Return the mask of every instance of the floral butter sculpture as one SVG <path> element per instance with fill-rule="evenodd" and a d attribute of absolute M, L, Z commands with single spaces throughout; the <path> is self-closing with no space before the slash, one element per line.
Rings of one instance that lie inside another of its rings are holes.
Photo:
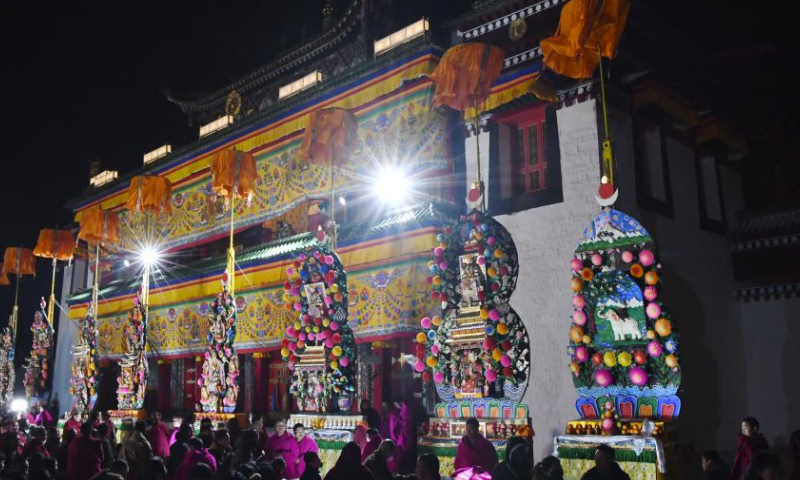
<path fill-rule="evenodd" d="M 681 379 L 677 335 L 672 318 L 660 299 L 662 266 L 658 260 L 653 239 L 637 220 L 626 214 L 606 207 L 584 232 L 570 262 L 573 312 L 571 318 L 568 352 L 571 358 L 569 366 L 579 397 L 576 406 L 581 418 L 603 418 L 603 428 L 610 431 L 615 426 L 614 419 L 646 418 L 669 419 L 679 416 L 681 404 L 677 394 Z"/>

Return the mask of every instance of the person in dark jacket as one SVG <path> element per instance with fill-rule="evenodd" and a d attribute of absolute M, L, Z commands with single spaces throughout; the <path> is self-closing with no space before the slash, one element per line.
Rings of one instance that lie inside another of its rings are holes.
<path fill-rule="evenodd" d="M 559 459 L 552 455 L 545 458 L 534 466 L 533 475 L 533 480 L 563 480 L 564 472 Z"/>
<path fill-rule="evenodd" d="M 360 408 L 361 414 L 367 419 L 368 428 L 375 429 L 381 429 L 381 417 L 375 408 L 374 409 L 368 399 L 362 399 L 360 404 Z"/>
<path fill-rule="evenodd" d="M 745 480 L 778 480 L 781 476 L 782 465 L 779 457 L 775 454 L 769 451 L 759 451 L 754 457 L 744 477 Z"/>
<path fill-rule="evenodd" d="M 440 469 L 440 463 L 437 456 L 430 454 L 420 454 L 416 464 L 415 473 L 417 480 L 441 480 Z"/>
<path fill-rule="evenodd" d="M 333 468 L 325 475 L 324 480 L 374 480 L 372 475 L 369 470 L 362 465 L 360 459 L 360 447 L 354 442 L 348 442 L 343 448 Z"/>
<path fill-rule="evenodd" d="M 303 460 L 305 467 L 303 473 L 300 477 L 300 480 L 322 480 L 320 475 L 321 461 L 316 451 L 310 451 L 303 454 Z"/>
<path fill-rule="evenodd" d="M 370 472 L 374 480 L 393 480 L 393 476 L 389 468 L 389 463 L 393 457 L 397 449 L 395 442 L 391 440 L 384 440 L 379 447 L 377 451 L 374 452 L 364 460 L 363 464 Z"/>
<path fill-rule="evenodd" d="M 584 473 L 580 480 L 630 480 L 629 475 L 621 469 L 619 465 L 615 460 L 615 456 L 614 449 L 607 445 L 601 445 L 597 447 L 595 455 L 595 466 Z"/>
<path fill-rule="evenodd" d="M 93 437 L 93 427 L 91 422 L 84 422 L 80 428 L 80 435 L 69 444 L 67 469 L 69 480 L 88 480 L 96 474 L 101 472 L 103 468 L 104 460 L 103 448 L 101 443 L 98 439 Z"/>
<path fill-rule="evenodd" d="M 104 457 L 104 467 L 108 467 L 114 461 L 116 457 L 115 452 L 112 441 L 109 438 L 109 429 L 108 425 L 104 423 L 100 423 L 97 428 L 97 437 L 101 442 L 103 447 Z"/>
<path fill-rule="evenodd" d="M 703 453 L 701 457 L 701 465 L 703 472 L 703 480 L 731 480 L 731 476 L 730 469 L 715 450 L 708 450 Z"/>
<path fill-rule="evenodd" d="M 512 436 L 506 441 L 505 460 L 499 463 L 491 473 L 493 480 L 520 480 L 530 478 L 532 467 L 532 456 L 527 443 L 522 437 L 516 436 Z"/>

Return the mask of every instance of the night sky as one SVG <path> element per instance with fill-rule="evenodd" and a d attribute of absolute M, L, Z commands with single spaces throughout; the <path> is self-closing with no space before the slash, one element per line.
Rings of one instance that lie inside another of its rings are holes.
<path fill-rule="evenodd" d="M 212 91 L 271 60 L 280 51 L 320 31 L 323 0 L 291 0 L 233 1 L 197 0 L 190 2 L 3 2 L 0 6 L 0 43 L 2 49 L 0 155 L 4 188 L 0 188 L 3 227 L 0 231 L 0 250 L 8 246 L 34 247 L 40 228 L 68 226 L 72 215 L 63 205 L 88 187 L 88 161 L 102 159 L 103 168 L 119 170 L 122 175 L 141 167 L 143 153 L 169 142 L 175 148 L 197 139 L 197 127 L 189 127 L 185 115 L 160 92 L 166 88 L 184 97 Z M 798 168 L 794 157 L 800 149 L 795 113 L 800 105 L 790 70 L 798 56 L 791 15 L 776 15 L 775 9 L 756 6 L 739 10 L 695 1 L 643 1 L 663 25 L 663 42 L 674 45 L 710 87 L 707 103 L 733 117 L 737 125 L 755 125 L 742 129 L 760 153 L 746 166 L 748 199 L 753 207 L 765 207 L 776 200 L 774 178 L 775 164 L 784 166 L 785 203 L 797 200 Z M 36 283 L 26 278 L 21 287 L 20 344 L 18 358 L 25 357 L 30 342 L 28 329 L 38 297 L 49 293 L 50 263 L 40 259 Z M 397 13 L 407 17 L 429 14 L 435 27 L 439 18 L 469 8 L 469 0 L 405 0 Z M 13 287 L 0 290 L 0 317 L 10 314 L 13 302 Z"/>

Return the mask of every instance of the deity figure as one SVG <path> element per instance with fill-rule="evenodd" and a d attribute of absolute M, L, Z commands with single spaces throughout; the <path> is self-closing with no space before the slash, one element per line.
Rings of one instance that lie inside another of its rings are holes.
<path fill-rule="evenodd" d="M 73 409 L 82 414 L 87 412 L 93 408 L 97 394 L 97 378 L 96 374 L 97 356 L 96 346 L 97 334 L 96 321 L 90 308 L 81 324 L 78 342 L 72 349 L 73 361 L 70 393 L 73 397 Z"/>
<path fill-rule="evenodd" d="M 238 381 L 239 370 L 238 357 L 233 346 L 236 334 L 237 318 L 236 307 L 224 281 L 223 290 L 212 304 L 208 314 L 208 349 L 202 369 L 200 409 L 206 412 L 233 412 L 236 407 L 239 392 Z"/>
<path fill-rule="evenodd" d="M 145 352 L 146 348 L 147 328 L 147 307 L 141 304 L 141 290 L 134 299 L 134 307 L 130 313 L 127 323 L 123 326 L 123 339 L 125 350 L 124 356 L 119 363 L 121 370 L 118 379 L 118 387 L 117 392 L 118 408 L 124 410 L 137 410 L 143 408 L 149 370 Z"/>
<path fill-rule="evenodd" d="M 0 406 L 4 406 L 12 400 L 15 380 L 15 372 L 13 363 L 14 359 L 14 351 L 13 330 L 10 325 L 11 319 L 9 319 L 9 326 L 5 327 L 0 333 Z"/>
<path fill-rule="evenodd" d="M 54 332 L 47 319 L 45 311 L 47 306 L 43 298 L 40 311 L 35 312 L 33 322 L 31 327 L 32 337 L 32 344 L 30 355 L 27 359 L 24 367 L 25 373 L 23 379 L 23 386 L 28 397 L 37 397 L 44 389 L 49 375 L 49 363 L 50 351 Z"/>

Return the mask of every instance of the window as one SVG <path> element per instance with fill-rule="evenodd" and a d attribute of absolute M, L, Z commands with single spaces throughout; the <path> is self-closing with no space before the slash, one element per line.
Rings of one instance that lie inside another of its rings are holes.
<path fill-rule="evenodd" d="M 640 206 L 646 209 L 668 216 L 673 216 L 673 209 L 668 166 L 668 159 L 665 132 L 666 126 L 659 113 L 640 113 L 634 117 L 634 133 L 637 199 Z"/>
<path fill-rule="evenodd" d="M 562 201 L 560 155 L 556 111 L 553 106 L 538 105 L 494 117 L 490 128 L 489 179 L 487 186 L 489 210 L 496 214 L 506 214 L 555 203 Z"/>
<path fill-rule="evenodd" d="M 720 186 L 717 158 L 711 153 L 700 151 L 697 156 L 697 175 L 700 221 L 701 227 L 720 233 L 724 233 L 726 227 L 724 203 Z"/>
<path fill-rule="evenodd" d="M 545 138 L 546 124 L 543 115 L 535 120 L 518 125 L 515 132 L 516 146 L 514 153 L 515 159 L 514 166 L 515 172 L 515 193 L 524 195 L 544 189 L 546 185 L 547 159 Z"/>

